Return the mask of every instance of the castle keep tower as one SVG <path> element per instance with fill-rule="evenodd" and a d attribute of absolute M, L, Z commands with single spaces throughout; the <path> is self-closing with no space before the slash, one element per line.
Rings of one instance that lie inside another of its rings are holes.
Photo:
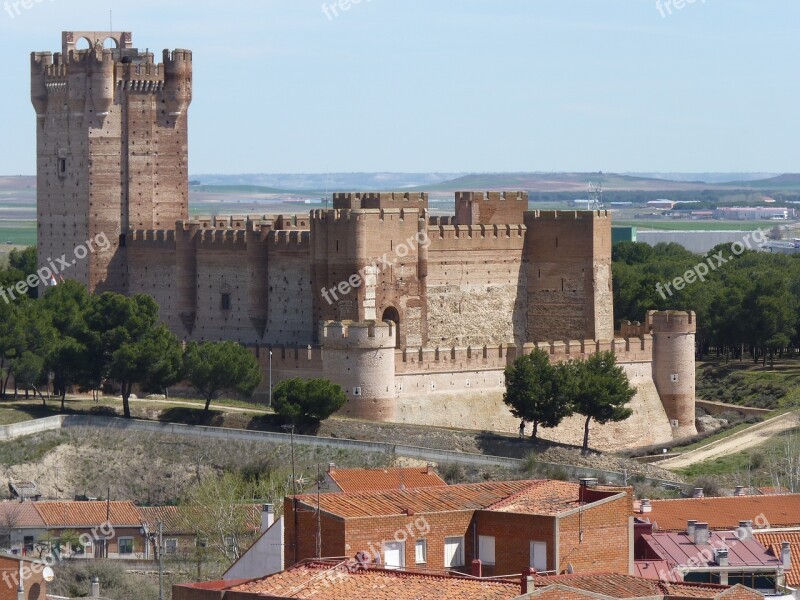
<path fill-rule="evenodd" d="M 37 162 L 38 253 L 40 265 L 46 265 L 48 257 L 73 257 L 75 248 L 103 234 L 111 244 L 107 251 L 91 253 L 75 263 L 66 276 L 86 283 L 90 290 L 127 292 L 126 235 L 129 229 L 172 228 L 177 220 L 188 218 L 188 179 L 187 110 L 191 101 L 192 57 L 190 50 L 163 51 L 163 63 L 155 64 L 153 54 L 132 48 L 130 32 L 62 32 L 62 52 L 34 52 L 31 56 L 31 99 L 36 112 Z M 89 49 L 76 50 L 77 40 L 88 40 Z M 116 47 L 108 49 L 102 46 L 110 38 Z"/>
<path fill-rule="evenodd" d="M 673 436 L 678 437 L 696 434 L 695 419 L 695 363 L 694 359 L 696 326 L 696 314 L 692 311 L 649 311 L 646 318 L 646 324 L 653 336 L 653 378 L 667 415 L 673 425 Z"/>

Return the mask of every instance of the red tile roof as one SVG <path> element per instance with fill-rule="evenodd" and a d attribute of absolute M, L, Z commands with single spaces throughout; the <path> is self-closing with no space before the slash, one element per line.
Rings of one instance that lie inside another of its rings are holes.
<path fill-rule="evenodd" d="M 34 529 L 35 528 L 46 528 L 45 523 L 38 511 L 37 511 L 33 502 L 0 502 L 0 522 L 5 527 Z"/>
<path fill-rule="evenodd" d="M 603 595 L 610 598 L 619 599 L 639 598 L 643 597 L 670 598 L 717 598 L 730 587 L 708 584 L 661 582 L 623 574 L 570 574 L 535 578 L 535 586 L 546 586 L 552 584 L 560 584 L 566 587 Z M 752 598 L 763 598 L 760 594 L 753 592 Z"/>
<path fill-rule="evenodd" d="M 448 485 L 442 478 L 431 469 L 415 467 L 413 468 L 359 469 L 332 469 L 328 471 L 328 475 L 339 487 L 344 492 L 375 491 L 397 489 L 407 489 Z"/>
<path fill-rule="evenodd" d="M 47 526 L 60 528 L 73 527 L 77 528 L 86 527 L 93 527 L 110 521 L 111 525 L 117 527 L 131 526 L 136 527 L 141 527 L 140 515 L 135 505 L 128 501 L 112 501 L 108 503 L 104 501 L 69 501 L 59 502 L 35 502 L 34 506 Z"/>
<path fill-rule="evenodd" d="M 137 507 L 141 522 L 146 524 L 151 531 L 155 531 L 160 520 L 164 525 L 164 534 L 182 534 L 189 535 L 195 532 L 197 522 L 201 519 L 208 519 L 209 515 L 213 515 L 213 510 L 197 506 L 186 505 L 182 506 Z M 239 512 L 237 519 L 242 525 L 242 531 L 253 532 L 260 531 L 262 505 L 256 504 L 244 504 L 236 507 Z"/>
<path fill-rule="evenodd" d="M 685 531 L 688 520 L 692 519 L 709 523 L 710 530 L 731 530 L 738 527 L 741 520 L 753 520 L 756 528 L 773 527 L 791 527 L 800 526 L 800 494 L 788 494 L 788 495 L 768 496 L 715 497 L 662 500 L 651 500 L 652 512 L 640 516 L 648 518 L 656 531 Z"/>
<path fill-rule="evenodd" d="M 520 596 L 520 583 L 483 580 L 452 576 L 436 575 L 372 568 L 368 569 L 348 568 L 348 563 L 316 562 L 312 561 L 297 565 L 283 572 L 229 588 L 232 592 L 280 598 L 334 598 L 342 600 L 511 600 Z"/>
<path fill-rule="evenodd" d="M 664 574 L 670 573 L 672 567 L 668 560 L 648 560 L 642 559 L 634 561 L 634 567 L 635 575 L 646 579 L 659 580 L 667 580 Z M 682 580 L 682 576 L 678 573 L 674 573 L 676 580 Z"/>
<path fill-rule="evenodd" d="M 792 493 L 788 489 L 780 486 L 776 487 L 772 486 L 758 487 L 757 490 L 761 495 L 782 495 Z"/>
<path fill-rule="evenodd" d="M 510 481 L 508 482 L 487 482 L 475 484 L 462 484 L 449 486 L 422 488 L 407 490 L 391 490 L 345 494 L 324 494 L 319 496 L 320 508 L 328 513 L 345 518 L 406 514 L 407 509 L 416 513 L 430 513 L 451 511 L 484 509 L 530 486 L 532 481 Z M 298 496 L 298 500 L 309 506 L 316 507 L 317 495 Z"/>
<path fill-rule="evenodd" d="M 789 542 L 791 551 L 791 569 L 786 572 L 786 584 L 792 587 L 800 587 L 800 531 L 794 531 L 792 532 L 768 532 L 764 533 L 758 532 L 754 533 L 757 540 L 771 551 L 774 556 L 780 559 L 782 546 L 782 542 Z"/>
<path fill-rule="evenodd" d="M 454 511 L 487 510 L 543 515 L 556 515 L 578 506 L 579 484 L 557 481 L 537 480 L 524 481 L 488 482 L 412 489 L 354 493 L 324 494 L 319 497 L 320 508 L 330 514 L 344 518 L 393 515 L 412 513 L 430 513 Z M 298 500 L 315 509 L 318 500 L 316 495 L 299 496 Z"/>

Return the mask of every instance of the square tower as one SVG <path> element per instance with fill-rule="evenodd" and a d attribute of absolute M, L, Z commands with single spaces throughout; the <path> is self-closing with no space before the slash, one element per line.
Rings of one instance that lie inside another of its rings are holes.
<path fill-rule="evenodd" d="M 62 52 L 34 52 L 31 56 L 31 99 L 36 112 L 37 148 L 37 188 L 38 254 L 40 266 L 63 255 L 73 266 L 63 275 L 85 283 L 90 290 L 127 292 L 126 236 L 129 229 L 173 228 L 177 220 L 188 219 L 188 156 L 187 111 L 191 101 L 192 57 L 190 50 L 164 51 L 162 63 L 155 64 L 153 54 L 132 48 L 130 32 L 62 32 Z M 105 236 L 111 244 L 106 252 L 90 252 L 85 258 L 75 260 L 75 249 L 100 236 Z M 76 47 L 78 40 L 87 40 L 89 48 L 78 51 Z M 113 41 L 113 48 L 103 48 L 107 40 Z"/>

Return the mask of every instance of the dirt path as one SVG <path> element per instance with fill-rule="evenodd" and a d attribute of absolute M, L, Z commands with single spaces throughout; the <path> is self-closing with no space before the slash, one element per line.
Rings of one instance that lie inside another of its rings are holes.
<path fill-rule="evenodd" d="M 688 467 L 694 464 L 733 454 L 765 443 L 771 437 L 800 425 L 800 413 L 794 412 L 777 416 L 732 435 L 697 449 L 685 453 L 678 456 L 654 463 L 657 466 L 668 469 L 676 469 Z"/>

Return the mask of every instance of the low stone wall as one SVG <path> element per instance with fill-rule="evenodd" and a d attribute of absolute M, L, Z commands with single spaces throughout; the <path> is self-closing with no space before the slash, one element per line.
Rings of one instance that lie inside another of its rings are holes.
<path fill-rule="evenodd" d="M 726 412 L 736 412 L 746 417 L 751 416 L 764 416 L 770 413 L 771 409 L 765 409 L 728 404 L 720 402 L 696 399 L 695 403 L 698 408 L 702 408 L 707 414 L 714 416 Z"/>

